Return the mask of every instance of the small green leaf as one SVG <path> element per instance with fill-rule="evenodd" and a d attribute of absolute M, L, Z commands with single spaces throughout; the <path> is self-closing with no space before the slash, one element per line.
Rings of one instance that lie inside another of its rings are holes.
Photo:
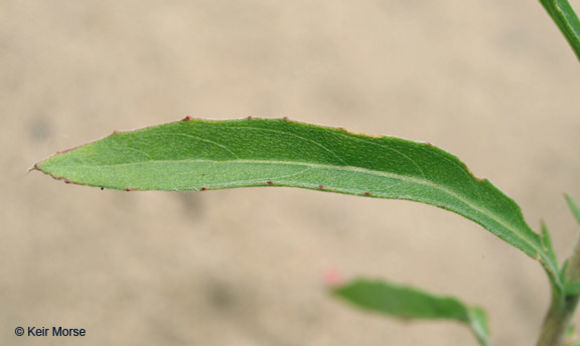
<path fill-rule="evenodd" d="M 580 224 L 580 210 L 579 208 L 574 201 L 569 195 L 565 194 L 565 198 L 569 207 L 577 222 Z"/>
<path fill-rule="evenodd" d="M 429 144 L 413 142 L 397 138 L 354 134 L 341 129 L 327 128 L 280 119 L 249 119 L 225 121 L 186 120 L 124 133 L 115 133 L 103 139 L 62 152 L 34 166 L 40 170 L 58 179 L 73 183 L 119 190 L 202 190 L 262 186 L 286 186 L 372 197 L 410 200 L 425 203 L 454 212 L 478 223 L 495 235 L 542 263 L 554 281 L 559 286 L 558 266 L 544 249 L 538 234 L 531 229 L 524 220 L 519 206 L 488 181 L 474 177 L 464 164 L 454 156 Z"/>
<path fill-rule="evenodd" d="M 551 258 L 554 263 L 558 263 L 557 256 L 553 246 L 550 234 L 544 221 L 542 221 L 541 224 L 541 242 L 545 251 L 546 251 Z"/>
<path fill-rule="evenodd" d="M 567 0 L 539 0 L 560 30 L 576 54 L 577 58 L 580 59 L 580 21 L 573 8 Z"/>
<path fill-rule="evenodd" d="M 487 314 L 482 308 L 476 307 L 469 308 L 470 324 L 472 331 L 478 340 L 481 345 L 488 346 L 492 345 L 489 339 L 490 332 Z"/>
<path fill-rule="evenodd" d="M 363 309 L 395 317 L 409 319 L 447 319 L 462 322 L 471 328 L 481 345 L 491 345 L 488 339 L 489 331 L 486 313 L 481 309 L 468 307 L 455 298 L 434 295 L 412 287 L 399 285 L 384 281 L 375 281 L 360 279 L 338 287 L 333 288 L 333 294 Z"/>
<path fill-rule="evenodd" d="M 567 260 L 565 260 L 559 272 L 559 276 L 562 278 L 565 278 L 566 276 L 567 271 L 569 263 L 569 261 Z"/>
<path fill-rule="evenodd" d="M 566 296 L 567 295 L 574 295 L 580 292 L 580 281 L 575 281 L 577 282 L 566 283 L 564 292 Z"/>
<path fill-rule="evenodd" d="M 370 281 L 361 279 L 333 289 L 336 295 L 362 308 L 402 318 L 425 319 L 451 319 L 463 322 L 469 322 L 469 314 L 466 307 L 455 298 L 435 296 L 408 286 L 401 286 L 384 281 Z"/>

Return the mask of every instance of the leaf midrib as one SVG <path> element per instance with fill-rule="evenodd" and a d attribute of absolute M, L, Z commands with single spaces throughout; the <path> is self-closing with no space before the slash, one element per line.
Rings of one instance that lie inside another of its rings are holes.
<path fill-rule="evenodd" d="M 455 198 L 509 230 L 515 234 L 532 248 L 545 260 L 544 256 L 540 248 L 530 239 L 526 235 L 521 233 L 520 229 L 491 211 L 485 210 L 479 207 L 473 200 L 464 197 L 454 190 L 450 189 L 443 185 L 436 184 L 428 180 L 398 174 L 389 172 L 381 171 L 355 166 L 319 164 L 310 162 L 296 161 L 261 160 L 241 159 L 218 160 L 198 159 L 182 159 L 180 160 L 148 160 L 135 162 L 123 163 L 91 165 L 69 165 L 60 167 L 88 167 L 95 168 L 142 165 L 149 162 L 158 163 L 175 163 L 179 162 L 204 163 L 227 163 L 231 162 L 235 163 L 293 165 L 300 165 L 312 168 L 329 169 L 335 169 L 350 172 L 356 172 L 395 179 L 430 187 L 438 190 L 446 194 Z"/>

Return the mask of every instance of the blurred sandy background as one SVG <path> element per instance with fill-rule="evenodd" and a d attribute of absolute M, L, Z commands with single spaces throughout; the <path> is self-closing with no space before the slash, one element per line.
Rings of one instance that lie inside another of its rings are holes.
<path fill-rule="evenodd" d="M 369 199 L 282 188 L 233 190 L 204 193 L 125 193 L 65 185 L 36 172 L 25 173 L 32 164 L 59 150 L 122 130 L 177 120 L 187 115 L 215 119 L 288 116 L 296 120 L 431 142 L 461 157 L 477 175 L 489 178 L 522 206 L 528 222 L 537 230 L 540 217 L 548 221 L 558 253 L 567 255 L 578 229 L 565 205 L 561 192 L 568 192 L 580 200 L 579 160 L 580 116 L 580 65 L 537 1 L 416 0 L 346 1 L 32 1 L 0 0 L 0 136 L 2 173 L 0 203 L 0 345 L 477 345 L 467 329 L 455 323 L 403 322 L 363 313 L 327 296 L 324 289 L 324 271 L 337 269 L 346 279 L 357 276 L 382 277 L 452 295 L 489 310 L 493 337 L 497 345 L 532 345 L 549 299 L 548 284 L 539 265 L 474 224 L 442 210 L 409 202 Z M 87 328 L 85 338 L 16 337 L 12 331 L 19 325 Z"/>

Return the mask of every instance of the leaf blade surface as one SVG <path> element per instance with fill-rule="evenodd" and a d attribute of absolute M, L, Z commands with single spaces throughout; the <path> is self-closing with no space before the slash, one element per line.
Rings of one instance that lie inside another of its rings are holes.
<path fill-rule="evenodd" d="M 483 309 L 476 307 L 469 307 L 454 297 L 435 295 L 413 287 L 400 285 L 382 280 L 376 280 L 358 279 L 332 289 L 334 295 L 362 309 L 399 318 L 410 319 L 441 319 L 454 320 L 469 326 L 481 345 L 491 345 L 489 338 L 489 330 L 487 316 Z"/>
<path fill-rule="evenodd" d="M 557 274 L 557 265 L 543 249 L 540 238 L 525 222 L 518 205 L 488 181 L 474 177 L 464 164 L 454 156 L 431 145 L 390 137 L 375 137 L 351 133 L 341 129 L 329 128 L 278 119 L 249 119 L 222 121 L 212 121 L 195 119 L 156 126 L 130 132 L 116 133 L 97 141 L 63 152 L 37 164 L 36 168 L 56 178 L 79 184 L 121 190 L 198 190 L 261 186 L 287 186 L 381 198 L 412 200 L 436 206 L 459 214 L 478 223 L 491 232 L 535 259 L 540 259 L 549 272 Z"/>

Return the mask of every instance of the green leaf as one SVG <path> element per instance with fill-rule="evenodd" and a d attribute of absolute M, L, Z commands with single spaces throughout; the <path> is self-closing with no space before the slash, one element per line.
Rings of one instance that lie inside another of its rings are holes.
<path fill-rule="evenodd" d="M 553 247 L 553 246 L 550 234 L 544 221 L 542 221 L 541 224 L 541 242 L 543 246 L 545 253 L 546 251 L 551 258 L 551 260 L 555 263 L 557 263 L 557 255 Z"/>
<path fill-rule="evenodd" d="M 560 30 L 574 51 L 577 57 L 580 59 L 580 21 L 573 8 L 567 0 L 539 0 Z"/>
<path fill-rule="evenodd" d="M 580 292 L 580 281 L 578 281 L 574 282 L 566 283 L 565 286 L 564 294 L 569 296 L 574 295 Z"/>
<path fill-rule="evenodd" d="M 569 263 L 570 262 L 566 259 L 563 263 L 563 264 L 559 272 L 559 276 L 562 278 L 565 278 L 566 276 L 567 271 Z"/>
<path fill-rule="evenodd" d="M 474 334 L 478 340 L 480 344 L 485 346 L 489 346 L 492 344 L 489 340 L 490 331 L 487 314 L 482 308 L 476 307 L 471 307 L 468 309 L 470 320 L 470 326 Z"/>
<path fill-rule="evenodd" d="M 580 225 L 580 210 L 574 201 L 569 195 L 565 194 L 565 198 L 570 209 L 575 218 Z"/>
<path fill-rule="evenodd" d="M 559 283 L 558 266 L 542 246 L 539 235 L 527 225 L 517 204 L 486 180 L 475 178 L 463 163 L 454 156 L 429 144 L 413 142 L 397 138 L 354 134 L 341 129 L 327 128 L 280 119 L 248 119 L 224 121 L 186 120 L 124 133 L 115 133 L 98 141 L 65 151 L 37 164 L 36 168 L 54 177 L 68 182 L 110 189 L 131 190 L 203 190 L 259 186 L 285 186 L 371 197 L 410 200 L 433 205 L 459 214 L 478 223 L 497 236 L 532 257 L 541 261 L 555 281 Z"/>
<path fill-rule="evenodd" d="M 484 310 L 476 307 L 472 308 L 466 306 L 454 297 L 446 297 L 434 295 L 412 287 L 399 285 L 384 281 L 375 281 L 360 279 L 332 289 L 335 295 L 363 309 L 400 318 L 411 319 L 447 319 L 462 322 L 471 328 L 481 345 L 492 345 L 488 339 L 489 331 L 487 317 Z"/>

